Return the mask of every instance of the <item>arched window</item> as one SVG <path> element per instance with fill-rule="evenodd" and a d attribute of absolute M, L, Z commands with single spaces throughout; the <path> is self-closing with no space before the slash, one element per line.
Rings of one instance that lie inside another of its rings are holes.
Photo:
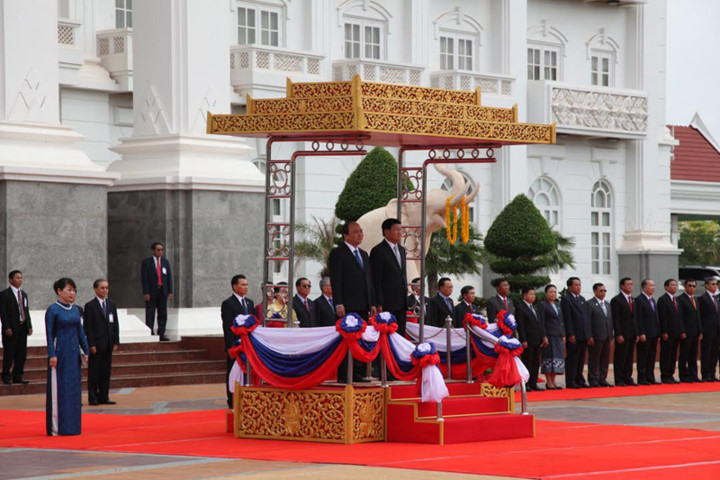
<path fill-rule="evenodd" d="M 538 177 L 531 185 L 528 191 L 528 196 L 539 210 L 546 220 L 551 228 L 557 227 L 559 223 L 560 203 L 559 192 L 554 182 L 545 177 Z"/>
<path fill-rule="evenodd" d="M 612 224 L 612 193 L 609 185 L 605 180 L 600 180 L 594 184 L 591 195 L 591 214 L 590 214 L 591 226 L 592 275 L 611 275 Z"/>
<path fill-rule="evenodd" d="M 558 29 L 549 25 L 546 20 L 542 20 L 541 22 L 528 28 L 528 43 L 527 50 L 528 80 L 538 80 L 561 81 L 563 76 L 562 71 L 563 67 L 562 60 L 565 55 L 565 48 L 568 42 L 567 37 Z"/>
<path fill-rule="evenodd" d="M 343 35 L 344 41 L 343 46 L 345 59 L 360 59 L 381 60 L 387 57 L 386 48 L 390 22 L 392 16 L 382 3 L 374 0 L 345 0 L 337 9 L 339 22 L 343 29 Z"/>
<path fill-rule="evenodd" d="M 590 75 L 591 85 L 598 86 L 614 86 L 615 82 L 615 66 L 618 62 L 619 45 L 614 39 L 606 35 L 604 27 L 599 32 L 588 39 L 586 43 L 588 61 L 590 61 Z"/>
<path fill-rule="evenodd" d="M 479 47 L 481 43 L 481 34 L 485 28 L 474 18 L 462 12 L 458 7 L 451 11 L 438 16 L 434 23 L 435 37 L 439 50 L 439 70 L 479 71 Z"/>
<path fill-rule="evenodd" d="M 466 188 L 464 194 L 469 195 L 474 189 L 476 185 L 473 179 L 465 172 L 458 170 L 462 176 L 465 182 Z M 470 222 L 474 224 L 475 222 L 475 202 L 477 201 L 477 197 L 469 204 L 469 212 Z M 446 191 L 451 189 L 453 184 L 452 180 L 446 179 L 443 183 L 441 188 Z"/>

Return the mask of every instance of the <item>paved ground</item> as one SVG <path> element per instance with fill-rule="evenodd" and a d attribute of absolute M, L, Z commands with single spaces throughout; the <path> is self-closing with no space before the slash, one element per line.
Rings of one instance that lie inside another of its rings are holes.
<path fill-rule="evenodd" d="M 25 449 L 0 449 L 0 480 L 21 478 L 52 479 L 89 477 L 103 479 L 161 479 L 170 478 L 177 480 L 205 478 L 263 480 L 267 479 L 332 480 L 344 479 L 373 480 L 381 479 L 416 480 L 482 479 L 501 478 L 434 472 L 340 465 L 330 465 L 154 455 L 122 454 Z M 540 419 L 549 420 L 673 428 L 692 428 L 704 430 L 720 431 L 720 392 L 705 393 L 627 397 L 531 403 L 528 410 Z M 84 407 L 84 413 L 153 414 L 225 408 L 223 384 L 206 385 L 130 388 L 111 391 L 111 398 L 119 403 L 114 406 Z M 45 395 L 0 397 L 0 410 L 45 410 Z"/>

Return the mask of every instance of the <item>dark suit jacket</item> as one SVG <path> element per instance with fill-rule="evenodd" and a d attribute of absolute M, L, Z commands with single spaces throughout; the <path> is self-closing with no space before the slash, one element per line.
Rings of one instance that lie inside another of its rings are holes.
<path fill-rule="evenodd" d="M 226 350 L 230 349 L 239 337 L 234 334 L 231 329 L 234 320 L 237 315 L 244 314 L 255 314 L 255 309 L 252 301 L 245 296 L 245 301 L 247 305 L 246 309 L 243 308 L 241 303 L 234 294 L 222 302 L 221 307 L 221 316 Z"/>
<path fill-rule="evenodd" d="M 0 292 L 0 316 L 3 334 L 6 329 L 12 329 L 14 335 L 21 333 L 20 313 L 16 296 L 15 296 L 11 287 Z M 32 326 L 29 310 L 29 303 L 27 294 L 21 288 L 20 292 L 22 297 L 22 307 L 25 313 L 25 323 L 22 325 L 24 333 L 28 333 Z"/>
<path fill-rule="evenodd" d="M 608 301 L 602 301 L 604 302 L 607 314 L 603 312 L 600 302 L 596 297 L 591 298 L 586 304 L 591 322 L 591 326 L 592 336 L 595 341 L 604 341 L 613 339 L 613 323 L 611 307 Z"/>
<path fill-rule="evenodd" d="M 154 257 L 152 256 L 143 260 L 141 267 L 141 277 L 143 294 L 145 295 L 155 291 L 158 283 L 158 280 Z M 163 296 L 166 297 L 173 292 L 172 274 L 169 262 L 165 257 L 161 257 L 161 268 L 166 269 L 163 271 L 161 270 L 163 286 L 162 287 Z"/>
<path fill-rule="evenodd" d="M 585 298 L 580 294 L 577 298 L 569 292 L 562 297 L 561 305 L 567 336 L 568 337 L 574 336 L 577 341 L 586 341 L 592 337 L 592 331 L 590 319 L 587 310 Z"/>
<path fill-rule="evenodd" d="M 374 289 L 375 305 L 381 305 L 384 311 L 396 311 L 406 309 L 407 282 L 406 259 L 406 249 L 398 244 L 402 267 L 398 262 L 388 242 L 384 239 L 372 249 L 370 255 L 370 260 Z"/>
<path fill-rule="evenodd" d="M 364 267 L 360 266 L 352 252 L 345 243 L 332 249 L 329 258 L 329 264 L 334 306 L 343 305 L 347 314 L 354 312 L 365 318 L 369 311 L 371 306 L 375 305 L 370 261 L 367 253 L 361 249 L 359 250 Z"/>
<path fill-rule="evenodd" d="M 428 306 L 427 307 L 430 322 L 426 321 L 425 324 L 440 327 L 445 327 L 445 320 L 448 315 L 454 319 L 455 314 L 454 307 L 450 309 L 444 298 L 438 293 L 433 297 L 432 297 Z"/>
<path fill-rule="evenodd" d="M 336 313 L 326 298 L 322 294 L 313 301 L 315 306 L 317 326 L 335 326 L 337 319 Z"/>
<path fill-rule="evenodd" d="M 468 306 L 465 302 L 461 300 L 455 307 L 454 318 L 454 328 L 462 328 L 463 324 L 463 319 L 467 313 L 471 313 L 475 314 L 479 313 L 477 307 L 473 305 Z"/>
<path fill-rule="evenodd" d="M 103 313 L 101 305 L 97 297 L 85 304 L 83 318 L 83 325 L 89 347 L 96 347 L 97 353 L 104 353 L 112 350 L 114 345 L 119 345 L 119 329 L 117 309 L 115 304 L 108 298 L 106 298 L 106 308 L 107 316 Z"/>
<path fill-rule="evenodd" d="M 646 296 L 641 293 L 635 300 L 634 306 L 637 319 L 638 331 L 638 335 L 644 335 L 648 338 L 655 338 L 660 336 L 660 327 L 657 312 L 657 304 L 654 312 L 652 309 L 650 303 Z"/>
<path fill-rule="evenodd" d="M 534 305 L 534 313 L 523 300 L 515 309 L 515 316 L 518 325 L 517 329 L 520 342 L 527 342 L 529 346 L 539 346 L 545 336 L 544 326 L 541 321 L 540 313 Z"/>
<path fill-rule="evenodd" d="M 557 312 L 550 302 L 543 300 L 536 305 L 536 309 L 540 316 L 544 331 L 546 336 L 562 337 L 566 336 L 566 332 L 560 304 L 556 301 Z"/>
<path fill-rule="evenodd" d="M 487 305 L 486 309 L 489 322 L 493 323 L 497 322 L 496 316 L 501 310 L 505 310 L 505 306 L 500 296 L 496 295 L 489 299 Z M 508 309 L 509 313 L 515 314 L 515 308 L 512 300 L 507 296 Z"/>
<path fill-rule="evenodd" d="M 666 291 L 657 301 L 657 307 L 661 334 L 667 333 L 670 338 L 679 338 L 684 331 L 682 323 L 682 316 L 679 303 L 676 297 L 677 308 L 673 303 L 672 300 Z"/>
<path fill-rule="evenodd" d="M 611 299 L 610 305 L 612 314 L 614 334 L 616 336 L 623 336 L 624 341 L 634 341 L 638 331 L 637 324 L 634 313 L 630 311 L 630 306 L 623 293 L 621 292 Z"/>
<path fill-rule="evenodd" d="M 313 301 L 309 297 L 307 299 L 309 311 L 305 306 L 297 294 L 293 296 L 292 306 L 298 320 L 301 328 L 309 328 L 318 326 L 316 316 L 316 307 Z"/>
<path fill-rule="evenodd" d="M 707 292 L 697 298 L 698 307 L 701 321 L 703 337 L 713 338 L 718 335 L 718 331 L 720 327 L 720 316 L 715 308 L 715 304 L 710 294 Z"/>
<path fill-rule="evenodd" d="M 681 294 L 677 299 L 680 310 L 683 330 L 688 337 L 695 337 L 702 333 L 702 324 L 701 326 L 699 311 L 698 300 L 696 297 L 694 306 L 688 294 Z"/>

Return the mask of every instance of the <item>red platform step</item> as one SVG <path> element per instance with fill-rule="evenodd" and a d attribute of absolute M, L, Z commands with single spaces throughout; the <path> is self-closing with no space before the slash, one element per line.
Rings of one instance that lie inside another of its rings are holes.
<path fill-rule="evenodd" d="M 486 441 L 506 439 L 534 437 L 534 417 L 530 415 L 520 415 L 511 412 L 512 404 L 507 398 L 495 398 L 482 396 L 480 383 L 448 383 L 449 397 L 443 400 L 442 410 L 443 420 L 437 421 L 437 403 L 420 402 L 415 385 L 400 385 L 391 387 L 389 394 L 387 408 L 387 441 L 438 444 Z"/>

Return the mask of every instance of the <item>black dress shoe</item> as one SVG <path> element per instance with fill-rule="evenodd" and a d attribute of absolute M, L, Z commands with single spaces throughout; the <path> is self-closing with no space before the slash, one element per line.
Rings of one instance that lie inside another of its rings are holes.
<path fill-rule="evenodd" d="M 661 383 L 666 384 L 671 384 L 675 383 L 671 380 L 669 379 L 665 379 L 661 381 Z"/>
<path fill-rule="evenodd" d="M 681 383 L 680 380 L 673 378 L 672 379 L 672 383 L 677 384 Z"/>
<path fill-rule="evenodd" d="M 629 379 L 624 383 L 629 386 L 633 386 L 637 385 L 635 381 L 633 379 Z"/>
<path fill-rule="evenodd" d="M 598 383 L 593 383 L 595 382 L 591 383 L 588 385 L 592 388 L 596 388 L 600 386 L 600 384 Z"/>
<path fill-rule="evenodd" d="M 579 389 L 582 388 L 578 385 L 569 385 L 565 388 L 572 389 Z"/>
<path fill-rule="evenodd" d="M 16 384 L 26 384 L 31 383 L 27 380 L 21 379 L 13 379 L 13 383 Z"/>
<path fill-rule="evenodd" d="M 10 379 L 2 379 L 2 383 L 8 385 L 10 385 L 12 383 Z"/>
<path fill-rule="evenodd" d="M 96 401 L 89 401 L 89 405 L 92 406 L 97 406 L 100 404 Z"/>
<path fill-rule="evenodd" d="M 638 380 L 637 385 L 645 386 L 650 385 L 650 383 L 646 381 L 639 381 Z"/>
<path fill-rule="evenodd" d="M 616 382 L 615 386 L 619 386 L 622 387 L 627 386 L 627 384 L 622 382 Z"/>
<path fill-rule="evenodd" d="M 159 341 L 166 342 L 171 340 L 169 338 L 165 336 L 161 336 Z"/>
<path fill-rule="evenodd" d="M 589 384 L 585 383 L 578 385 L 582 388 L 591 388 L 591 386 Z"/>
<path fill-rule="evenodd" d="M 613 387 L 613 385 L 606 381 L 602 381 L 598 383 L 600 384 L 599 385 L 603 387 Z"/>
<path fill-rule="evenodd" d="M 98 402 L 101 404 L 106 405 L 115 405 L 117 402 L 109 400 L 105 401 Z"/>

